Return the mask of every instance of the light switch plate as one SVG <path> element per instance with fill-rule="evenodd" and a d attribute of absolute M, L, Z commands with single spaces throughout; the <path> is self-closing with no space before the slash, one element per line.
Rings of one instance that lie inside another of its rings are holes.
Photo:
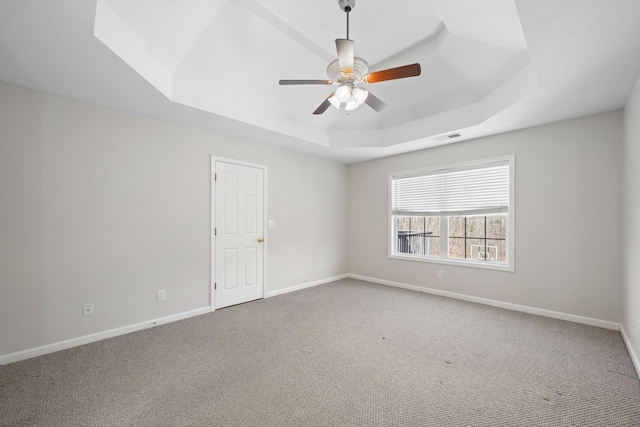
<path fill-rule="evenodd" d="M 274 220 L 269 220 L 268 223 L 268 227 L 271 228 L 275 228 L 276 226 L 276 221 Z"/>

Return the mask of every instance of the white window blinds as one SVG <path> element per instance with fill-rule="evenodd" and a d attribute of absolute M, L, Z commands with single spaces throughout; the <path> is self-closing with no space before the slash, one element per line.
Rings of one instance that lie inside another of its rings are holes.
<path fill-rule="evenodd" d="M 415 216 L 432 215 L 476 215 L 502 213 L 507 213 L 509 209 L 509 161 L 475 166 L 463 170 L 457 169 L 445 169 L 419 174 L 392 177 L 392 209 L 394 215 L 411 215 Z"/>

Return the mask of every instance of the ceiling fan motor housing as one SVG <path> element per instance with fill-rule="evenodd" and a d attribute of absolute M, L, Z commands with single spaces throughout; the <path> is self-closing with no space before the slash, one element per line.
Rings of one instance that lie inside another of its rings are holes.
<path fill-rule="evenodd" d="M 355 6 L 355 4 L 356 0 L 338 0 L 341 9 L 346 12 L 350 12 Z"/>
<path fill-rule="evenodd" d="M 354 57 L 354 65 L 353 72 L 348 74 L 343 73 L 340 69 L 339 61 L 335 60 L 330 63 L 327 68 L 327 76 L 333 81 L 342 83 L 347 81 L 354 82 L 359 81 L 369 72 L 369 64 L 363 59 L 358 57 Z"/>

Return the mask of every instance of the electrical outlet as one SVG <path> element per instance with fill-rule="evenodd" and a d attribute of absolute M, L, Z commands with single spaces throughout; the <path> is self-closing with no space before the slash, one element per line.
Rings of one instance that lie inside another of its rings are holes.
<path fill-rule="evenodd" d="M 439 279 L 443 279 L 444 275 L 443 276 L 443 272 L 442 270 L 438 270 L 437 273 L 437 278 Z"/>
<path fill-rule="evenodd" d="M 94 314 L 94 307 L 93 303 L 83 304 L 83 316 L 93 316 Z"/>
<path fill-rule="evenodd" d="M 164 301 L 166 298 L 166 291 L 164 290 L 158 290 L 157 293 L 157 301 Z"/>
<path fill-rule="evenodd" d="M 318 264 L 319 270 L 323 270 L 323 263 L 320 263 Z"/>

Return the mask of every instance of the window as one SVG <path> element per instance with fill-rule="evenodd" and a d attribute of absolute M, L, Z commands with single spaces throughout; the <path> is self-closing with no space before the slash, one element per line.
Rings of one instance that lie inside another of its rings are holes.
<path fill-rule="evenodd" d="M 420 261 L 454 264 L 502 270 L 513 271 L 514 210 L 513 195 L 514 156 L 503 157 L 445 166 L 390 174 L 390 257 Z"/>

